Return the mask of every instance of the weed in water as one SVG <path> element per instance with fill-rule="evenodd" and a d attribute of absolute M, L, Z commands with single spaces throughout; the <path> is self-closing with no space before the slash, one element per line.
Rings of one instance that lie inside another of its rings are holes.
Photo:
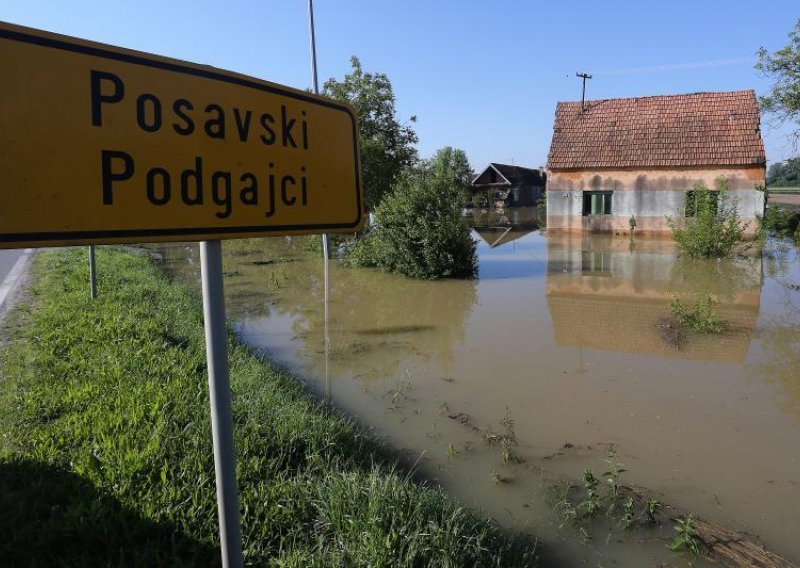
<path fill-rule="evenodd" d="M 634 528 L 635 520 L 635 505 L 633 497 L 628 497 L 625 501 L 623 507 L 623 514 L 620 520 L 620 524 L 623 528 L 628 529 Z"/>
<path fill-rule="evenodd" d="M 573 525 L 577 522 L 578 514 L 577 508 L 573 504 L 570 498 L 570 494 L 573 488 L 572 482 L 566 482 L 563 484 L 554 485 L 551 489 L 555 496 L 555 502 L 553 505 L 553 510 L 562 519 L 558 528 L 562 528 L 566 525 Z"/>
<path fill-rule="evenodd" d="M 503 429 L 503 433 L 500 437 L 501 455 L 504 464 L 515 463 L 521 463 L 522 461 L 516 454 L 514 450 L 518 446 L 516 435 L 514 428 L 515 425 L 508 408 L 506 406 L 506 412 L 501 422 Z"/>
<path fill-rule="evenodd" d="M 406 378 L 397 383 L 394 388 L 388 390 L 387 394 L 390 399 L 389 409 L 394 411 L 399 410 L 401 406 L 408 398 L 408 394 L 412 387 L 412 383 L 406 374 Z"/>
<path fill-rule="evenodd" d="M 611 446 L 608 451 L 607 456 L 605 460 L 608 465 L 608 470 L 602 474 L 610 486 L 611 490 L 608 495 L 610 505 L 607 514 L 611 515 L 615 506 L 619 493 L 619 478 L 622 473 L 626 471 L 618 458 L 617 452 L 615 447 Z"/>
<path fill-rule="evenodd" d="M 670 304 L 670 308 L 679 325 L 683 327 L 689 327 L 701 334 L 720 333 L 725 330 L 727 326 L 725 322 L 721 321 L 714 307 L 714 302 L 710 294 L 706 294 L 705 296 L 701 297 L 693 308 L 684 305 L 678 297 L 674 297 Z"/>
<path fill-rule="evenodd" d="M 642 514 L 646 523 L 650 525 L 655 524 L 658 511 L 662 506 L 660 502 L 652 498 L 648 498 L 645 504 L 643 509 Z"/>
<path fill-rule="evenodd" d="M 695 556 L 700 555 L 700 538 L 694 525 L 694 517 L 691 515 L 676 519 L 674 529 L 677 533 L 669 547 L 673 551 L 679 551 L 688 550 Z"/>
<path fill-rule="evenodd" d="M 594 516 L 598 512 L 600 507 L 599 502 L 598 486 L 599 482 L 591 470 L 587 468 L 583 471 L 584 484 L 587 494 L 586 500 L 582 501 L 581 506 L 587 516 Z"/>
<path fill-rule="evenodd" d="M 459 456 L 461 452 L 452 444 L 448 444 L 447 453 L 448 459 L 452 459 Z"/>
<path fill-rule="evenodd" d="M 514 452 L 508 444 L 504 441 L 501 448 L 501 455 L 503 463 L 507 465 L 510 464 L 517 464 L 522 463 L 523 460 Z"/>

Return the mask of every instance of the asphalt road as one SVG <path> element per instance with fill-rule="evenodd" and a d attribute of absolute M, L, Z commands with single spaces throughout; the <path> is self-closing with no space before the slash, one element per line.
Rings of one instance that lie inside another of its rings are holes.
<path fill-rule="evenodd" d="M 0 316 L 7 308 L 8 300 L 24 272 L 31 253 L 31 249 L 14 249 L 10 250 L 0 250 Z"/>

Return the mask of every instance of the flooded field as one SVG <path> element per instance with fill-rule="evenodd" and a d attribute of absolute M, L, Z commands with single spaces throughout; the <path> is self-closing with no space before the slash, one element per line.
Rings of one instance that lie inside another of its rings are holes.
<path fill-rule="evenodd" d="M 685 566 L 690 559 L 666 549 L 674 533 L 668 517 L 691 513 L 716 524 L 757 536 L 768 548 L 797 562 L 800 558 L 798 495 L 800 491 L 800 260 L 794 246 L 770 241 L 763 256 L 726 262 L 679 260 L 671 241 L 591 236 L 545 236 L 524 216 L 504 216 L 475 216 L 480 263 L 477 280 L 427 282 L 331 262 L 329 320 L 325 326 L 322 259 L 305 251 L 306 239 L 277 238 L 225 242 L 226 299 L 229 316 L 246 342 L 261 349 L 305 379 L 310 387 L 400 449 L 408 460 L 462 502 L 485 511 L 506 526 L 530 532 L 541 539 L 547 565 Z M 618 482 L 671 506 L 661 514 L 662 528 L 623 529 L 619 511 L 573 527 L 563 498 L 569 481 L 582 486 L 585 467 L 598 477 L 609 468 L 609 452 L 623 469 Z M 715 309 L 728 326 L 721 335 L 677 334 L 670 322 L 670 302 L 676 297 L 689 305 L 709 293 L 718 303 Z M 200 262 L 196 245 L 161 246 L 167 269 L 197 286 Z"/>

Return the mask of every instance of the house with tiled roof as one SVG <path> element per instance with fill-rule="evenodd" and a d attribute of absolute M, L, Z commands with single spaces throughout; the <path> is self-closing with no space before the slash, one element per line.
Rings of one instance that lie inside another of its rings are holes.
<path fill-rule="evenodd" d="M 533 169 L 519 166 L 496 163 L 490 163 L 481 173 L 476 176 L 470 187 L 470 194 L 475 195 L 486 196 L 491 205 L 497 204 L 509 206 L 533 206 L 543 195 L 545 188 L 545 173 L 540 169 Z"/>
<path fill-rule="evenodd" d="M 667 234 L 666 215 L 679 220 L 692 210 L 686 206 L 694 186 L 700 185 L 715 190 L 724 179 L 728 197 L 736 206 L 742 219 L 749 223 L 748 231 L 756 231 L 756 216 L 763 214 L 766 161 L 760 130 L 760 113 L 754 90 L 732 92 L 714 92 L 574 102 L 558 102 L 556 110 L 553 137 L 548 157 L 546 193 L 548 231 L 629 233 L 630 219 L 634 217 L 637 234 Z"/>

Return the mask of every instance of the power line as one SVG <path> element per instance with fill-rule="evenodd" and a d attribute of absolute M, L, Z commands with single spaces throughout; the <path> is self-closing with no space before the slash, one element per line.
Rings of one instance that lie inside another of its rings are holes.
<path fill-rule="evenodd" d="M 758 59 L 754 57 L 744 57 L 742 58 L 736 58 L 677 63 L 650 66 L 623 68 L 597 72 L 598 75 L 623 75 L 669 71 L 673 71 L 697 69 L 713 67 L 748 64 L 754 64 Z"/>

